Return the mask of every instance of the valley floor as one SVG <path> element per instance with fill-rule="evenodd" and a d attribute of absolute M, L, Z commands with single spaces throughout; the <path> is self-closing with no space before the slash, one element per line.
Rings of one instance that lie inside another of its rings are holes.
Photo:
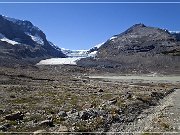
<path fill-rule="evenodd" d="M 39 66 L 37 67 L 5 68 L 0 68 L 0 132 L 30 132 L 34 134 L 44 132 L 115 132 L 174 132 L 179 132 L 179 116 L 180 112 L 178 103 L 180 94 L 179 92 L 180 84 L 178 81 L 172 82 L 167 80 L 165 81 L 142 81 L 131 79 L 133 80 L 115 80 L 98 78 L 88 78 L 89 71 L 83 68 L 74 66 Z M 135 124 L 137 126 L 131 126 Z"/>

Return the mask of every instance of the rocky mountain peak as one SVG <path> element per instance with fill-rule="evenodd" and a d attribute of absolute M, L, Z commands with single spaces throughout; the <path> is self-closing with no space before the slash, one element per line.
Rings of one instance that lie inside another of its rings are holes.
<path fill-rule="evenodd" d="M 146 25 L 142 23 L 139 23 L 134 25 L 130 28 L 135 28 L 146 27 Z"/>
<path fill-rule="evenodd" d="M 162 29 L 154 27 L 147 26 L 143 24 L 135 24 L 124 32 L 120 34 L 116 35 L 109 39 L 97 50 L 97 54 L 95 58 L 94 59 L 90 58 L 83 59 L 78 62 L 79 65 L 83 66 L 108 67 L 128 68 L 129 67 L 133 69 L 134 68 L 138 68 L 143 65 L 144 66 L 148 69 L 149 64 L 151 64 L 153 68 L 158 66 L 158 64 L 162 66 L 163 67 L 173 65 L 172 61 L 177 58 L 177 61 L 179 58 L 172 56 L 179 56 L 179 51 L 180 43 L 178 39 L 180 35 L 171 34 L 169 31 Z M 171 57 L 173 60 L 170 59 Z M 161 56 L 161 61 L 160 59 Z"/>
<path fill-rule="evenodd" d="M 131 42 L 133 41 L 138 43 L 138 41 L 150 41 L 154 40 L 152 41 L 167 40 L 176 40 L 173 35 L 166 30 L 161 29 L 159 28 L 147 26 L 141 23 L 140 24 L 136 24 L 131 27 L 124 32 L 118 35 L 116 41 L 121 42 Z"/>
<path fill-rule="evenodd" d="M 48 41 L 44 32 L 37 27 L 33 25 L 30 21 L 16 19 L 5 16 L 0 15 L 0 49 L 2 48 L 3 50 L 2 52 L 0 51 L 0 57 L 1 59 L 1 55 L 6 56 L 4 53 L 9 54 L 14 57 L 19 59 L 20 58 L 31 58 L 40 60 L 45 58 L 58 57 L 67 57 L 62 52 L 60 48 L 56 46 L 52 43 Z"/>
<path fill-rule="evenodd" d="M 43 45 L 47 43 L 46 36 L 39 28 L 35 26 L 29 21 L 25 20 L 21 20 L 12 18 L 6 16 L 2 16 L 1 14 L 1 21 L 3 18 L 4 24 L 5 24 L 9 26 L 12 26 L 10 27 L 14 30 L 11 31 L 17 31 L 15 32 L 19 31 L 20 33 L 20 30 L 23 34 L 27 34 L 24 36 L 29 36 L 29 38 L 30 38 L 37 43 Z M 2 33 L 4 34 L 8 36 L 10 35 L 6 33 Z M 19 41 L 20 43 L 24 43 L 25 42 Z M 15 39 L 17 39 L 16 36 Z M 22 38 L 23 37 L 19 38 L 22 39 Z M 28 44 L 30 44 L 29 42 Z M 34 44 L 33 42 L 32 44 Z M 26 38 L 27 40 L 27 37 Z"/>

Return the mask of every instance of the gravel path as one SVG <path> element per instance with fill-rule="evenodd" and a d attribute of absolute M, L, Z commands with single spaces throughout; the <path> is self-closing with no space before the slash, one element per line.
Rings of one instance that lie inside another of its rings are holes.
<path fill-rule="evenodd" d="M 152 135 L 153 133 L 170 135 L 168 134 L 176 134 L 180 135 L 180 89 L 176 89 L 174 92 L 167 96 L 163 99 L 159 101 L 159 105 L 158 106 L 154 106 L 150 108 L 143 111 L 138 117 L 137 121 L 132 122 L 124 125 L 125 124 L 117 123 L 113 124 L 110 129 L 110 132 L 120 133 L 121 132 L 134 135 L 143 135 L 147 134 L 143 132 L 147 132 L 148 135 Z M 130 75 L 132 76 L 90 76 L 90 78 L 96 78 L 108 80 L 113 81 L 132 82 L 139 83 L 137 82 L 146 83 L 154 82 L 157 83 L 166 83 L 177 84 L 178 87 L 179 85 L 180 79 L 180 76 L 134 76 Z"/>
<path fill-rule="evenodd" d="M 123 127 L 124 130 L 119 131 L 119 130 L 121 126 L 120 124 L 113 124 L 111 128 L 113 132 L 130 132 L 133 134 L 141 135 L 146 134 L 141 132 L 149 132 L 150 135 L 151 135 L 152 131 L 154 133 L 158 133 L 167 135 L 176 134 L 180 135 L 180 89 L 176 89 L 176 91 L 172 93 L 160 101 L 159 105 L 155 107 L 151 107 L 150 109 L 143 110 L 145 111 L 138 117 L 138 120 L 132 123 L 129 123 L 129 125 Z"/>

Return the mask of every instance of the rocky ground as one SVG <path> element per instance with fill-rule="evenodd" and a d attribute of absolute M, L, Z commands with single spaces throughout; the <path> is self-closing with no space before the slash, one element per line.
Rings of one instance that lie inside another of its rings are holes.
<path fill-rule="evenodd" d="M 0 68 L 0 132 L 31 132 L 35 134 L 42 132 L 101 132 L 118 131 L 125 132 L 127 126 L 130 127 L 130 123 L 136 122 L 144 111 L 157 106 L 162 99 L 175 91 L 175 88 L 179 88 L 180 84 L 164 83 L 152 82 L 154 83 L 138 83 L 133 81 L 131 82 L 111 81 L 99 79 L 90 79 L 86 76 L 89 70 L 83 68 L 71 66 L 41 66 L 36 67 Z M 155 124 L 151 123 L 152 124 L 163 129 L 164 130 L 154 130 L 157 131 L 173 131 L 177 128 L 171 128 L 171 125 L 166 124 L 161 118 L 160 122 Z M 141 131 L 153 131 L 148 129 Z"/>
<path fill-rule="evenodd" d="M 180 110 L 179 103 L 180 91 L 179 89 L 175 89 L 175 91 L 171 94 L 168 95 L 168 96 L 161 100 L 157 106 L 148 108 L 148 109 L 143 110 L 143 112 L 139 115 L 135 121 L 131 122 L 124 126 L 123 125 L 123 132 L 132 132 L 136 135 L 137 133 L 137 135 L 143 132 L 146 132 L 143 134 L 168 134 L 166 135 L 175 134 L 179 134 L 180 130 L 180 122 L 179 124 L 180 118 Z M 112 125 L 111 130 L 111 131 L 116 132 L 121 132 L 121 128 L 122 126 L 118 124 L 120 123 L 116 123 Z"/>

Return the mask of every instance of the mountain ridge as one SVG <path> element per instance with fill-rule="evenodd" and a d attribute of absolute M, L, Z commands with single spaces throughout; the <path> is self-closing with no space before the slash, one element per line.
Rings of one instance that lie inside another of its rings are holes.
<path fill-rule="evenodd" d="M 52 42 L 48 41 L 44 32 L 37 27 L 35 26 L 29 21 L 22 20 L 11 18 L 4 16 L 0 15 L 0 45 L 1 43 L 0 49 L 1 47 L 0 55 L 0 59 L 5 59 L 9 57 L 13 60 L 18 61 L 14 59 L 22 60 L 25 61 L 31 61 L 34 63 L 42 59 L 50 58 L 55 57 L 66 57 L 66 55 L 62 53 L 61 49 L 53 44 Z M 0 64 L 4 64 L 2 61 Z"/>
<path fill-rule="evenodd" d="M 131 27 L 122 33 L 118 34 L 107 40 L 104 44 L 100 46 L 95 57 L 93 58 L 88 58 L 82 59 L 76 63 L 83 67 L 92 67 L 100 69 L 106 69 L 114 71 L 114 69 L 133 71 L 134 70 L 138 71 L 139 70 L 144 70 L 148 71 L 155 70 L 179 70 L 180 66 L 179 62 L 180 58 L 178 57 L 180 54 L 180 43 L 178 38 L 174 35 L 169 32 L 169 31 L 158 28 L 152 27 L 147 26 L 143 24 L 136 24 Z"/>

